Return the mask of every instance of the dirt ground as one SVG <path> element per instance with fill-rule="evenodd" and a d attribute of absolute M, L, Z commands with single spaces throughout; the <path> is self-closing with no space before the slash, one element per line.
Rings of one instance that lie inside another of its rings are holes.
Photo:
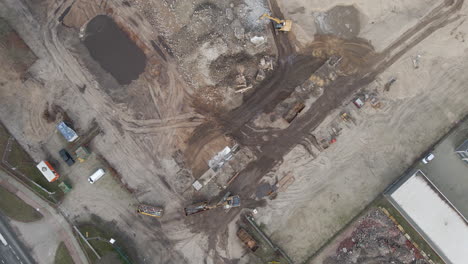
<path fill-rule="evenodd" d="M 343 123 L 339 117 L 341 109 L 336 110 L 312 133 L 316 135 L 325 134 L 329 139 L 333 126 L 341 126 L 343 130 L 335 143 L 321 153 L 310 141 L 305 141 L 303 146 L 298 146 L 286 156 L 283 162 L 271 176 L 282 175 L 292 172 L 297 179 L 286 192 L 282 193 L 265 208 L 259 211 L 263 215 L 261 219 L 268 228 L 273 239 L 283 245 L 288 253 L 297 261 L 303 261 L 315 251 L 393 181 L 411 164 L 456 122 L 465 116 L 468 109 L 468 105 L 461 97 L 466 96 L 467 90 L 463 87 L 464 77 L 462 72 L 466 69 L 463 43 L 457 36 L 467 31 L 466 24 L 462 20 L 448 25 L 433 34 L 412 49 L 365 88 L 368 92 L 377 91 L 383 105 L 381 109 L 375 109 L 368 105 L 358 111 L 352 103 L 344 107 L 355 118 L 355 122 Z M 388 92 L 383 92 L 384 85 L 393 75 L 398 79 Z M 421 53 L 421 68 L 414 70 L 411 58 Z M 450 51 L 440 47 L 451 47 Z M 306 228 L 310 232 L 303 232 Z"/>
<path fill-rule="evenodd" d="M 422 0 L 389 2 L 359 1 L 348 6 L 337 6 L 338 2 L 282 1 L 245 0 L 221 1 L 61 1 L 1 0 L 0 13 L 15 29 L 39 59 L 28 70 L 28 78 L 20 79 L 3 64 L 0 76 L 0 119 L 36 162 L 56 153 L 65 144 L 55 130 L 55 122 L 44 118 L 44 111 L 57 105 L 66 111 L 80 136 L 97 122 L 102 131 L 89 145 L 95 156 L 102 156 L 117 173 L 118 177 L 106 177 L 92 186 L 85 178 L 102 163 L 98 158 L 62 170 L 72 179 L 73 189 L 65 198 L 60 208 L 69 219 L 75 222 L 90 220 L 93 214 L 114 225 L 127 237 L 138 263 L 249 263 L 249 257 L 233 232 L 240 211 L 258 207 L 257 220 L 264 223 L 266 233 L 298 263 L 306 260 L 390 183 L 454 122 L 464 116 L 468 110 L 466 102 L 464 36 L 467 29 L 461 14 L 466 11 L 463 0 L 451 1 Z M 225 179 L 232 179 L 228 187 L 216 180 L 218 191 L 196 193 L 191 185 L 207 168 L 206 162 L 226 144 L 238 143 L 249 154 L 241 168 L 229 169 Z M 114 64 L 126 57 L 102 51 L 97 56 L 86 42 L 102 29 L 91 21 L 104 14 L 120 44 L 114 50 L 134 50 L 138 65 L 130 73 Z M 239 194 L 243 200 L 241 208 L 215 210 L 190 218 L 183 216 L 183 207 L 194 202 L 218 199 L 226 191 Z M 271 201 L 255 200 L 259 181 L 272 182 L 290 172 L 295 176 L 295 182 Z M 294 22 L 293 32 L 275 35 L 270 23 L 258 20 L 259 16 L 271 9 L 276 16 L 291 18 Z M 136 215 L 133 208 L 140 202 L 164 206 L 165 217 L 157 220 Z M 369 104 L 357 111 L 349 102 L 358 91 L 381 99 L 382 107 L 374 110 Z M 284 114 L 299 101 L 306 106 L 290 124 L 284 121 Z M 344 124 L 338 116 L 343 111 L 349 112 L 353 120 Z M 382 89 L 391 77 L 398 78 L 387 93 Z M 419 69 L 414 68 L 411 59 L 420 54 Z M 338 142 L 324 149 L 335 136 Z M 332 64 L 331 57 L 339 57 L 340 61 Z M 249 92 L 239 93 L 245 87 Z"/>

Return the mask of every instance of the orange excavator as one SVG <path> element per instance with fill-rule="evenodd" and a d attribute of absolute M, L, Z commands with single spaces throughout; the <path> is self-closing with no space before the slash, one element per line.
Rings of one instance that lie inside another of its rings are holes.
<path fill-rule="evenodd" d="M 278 18 L 273 17 L 266 13 L 259 18 L 262 19 L 267 18 L 273 22 L 274 26 L 274 28 L 278 30 L 279 31 L 287 32 L 291 31 L 292 25 L 292 21 L 290 20 L 282 20 Z"/>

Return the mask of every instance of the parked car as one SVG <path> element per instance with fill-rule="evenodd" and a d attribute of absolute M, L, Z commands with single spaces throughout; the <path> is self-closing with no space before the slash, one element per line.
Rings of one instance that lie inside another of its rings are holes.
<path fill-rule="evenodd" d="M 59 151 L 59 153 L 61 157 L 63 160 L 64 161 L 65 161 L 68 166 L 72 166 L 75 162 L 73 158 L 68 152 L 67 150 L 63 149 Z"/>
<path fill-rule="evenodd" d="M 430 153 L 422 159 L 422 162 L 425 164 L 427 164 L 435 158 L 434 154 Z"/>

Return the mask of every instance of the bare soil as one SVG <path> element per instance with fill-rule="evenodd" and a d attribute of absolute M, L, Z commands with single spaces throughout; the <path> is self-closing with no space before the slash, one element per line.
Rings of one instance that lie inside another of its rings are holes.
<path fill-rule="evenodd" d="M 431 5 L 419 0 L 407 10 L 418 10 L 393 28 L 382 19 L 376 31 L 369 31 L 371 20 L 390 8 L 362 9 L 362 5 L 374 7 L 378 4 L 365 1 L 352 6 L 331 6 L 319 11 L 326 15 L 319 24 L 321 33 L 304 30 L 301 18 L 315 28 L 318 14 L 309 15 L 310 2 L 246 0 L 238 1 L 107 1 L 98 6 L 87 0 L 59 2 L 50 0 L 48 11 L 35 14 L 45 6 L 34 1 L 3 0 L 0 4 L 0 13 L 16 26 L 17 32 L 38 56 L 38 60 L 30 69 L 31 76 L 23 82 L 7 72 L 1 76 L 0 118 L 37 162 L 64 146 L 55 133 L 53 113 L 44 116 L 44 110 L 56 104 L 69 114 L 81 135 L 90 130 L 95 120 L 103 132 L 89 144 L 94 155 L 101 155 L 120 177 L 105 177 L 96 185 L 87 184 L 86 177 L 101 164 L 95 159 L 63 169 L 73 181 L 74 189 L 63 201 L 61 209 L 72 222 L 88 222 L 93 214 L 113 226 L 126 237 L 133 237 L 132 253 L 139 263 L 202 263 L 249 262 L 232 231 L 241 210 L 259 209 L 258 218 L 266 224 L 265 231 L 297 261 L 305 260 L 379 192 L 438 134 L 467 111 L 462 83 L 456 74 L 464 70 L 460 43 L 446 42 L 458 48 L 448 51 L 429 45 L 425 40 L 437 31 L 446 30 L 459 16 L 464 1 L 429 1 Z M 104 14 L 111 18 L 123 33 L 147 59 L 144 71 L 140 52 L 138 65 L 123 65 L 136 71 L 130 76 L 113 77 L 112 71 L 96 61 L 78 37 L 95 16 Z M 242 164 L 222 175 L 227 179 L 234 177 L 229 186 L 211 185 L 203 192 L 196 193 L 190 185 L 207 169 L 207 161 L 225 146 L 235 143 L 250 153 Z M 226 211 L 221 208 L 191 217 L 184 217 L 183 206 L 207 199 L 215 201 L 227 191 L 241 196 L 243 206 Z M 268 203 L 255 197 L 258 185 L 291 172 L 297 181 Z M 385 104 L 381 113 L 367 108 L 358 113 L 347 104 L 362 88 L 376 92 Z M 270 22 L 257 20 L 265 12 L 294 21 L 293 31 L 285 34 L 273 32 Z M 135 214 L 135 205 L 141 202 L 165 207 L 165 216 L 158 221 Z M 406 55 L 416 47 L 426 47 L 427 71 L 413 71 Z M 280 121 L 285 112 L 300 101 L 307 105 L 289 125 Z M 264 57 L 274 58 L 273 70 L 267 71 L 264 81 L 254 80 Z M 380 88 L 394 72 L 401 78 L 386 94 Z M 253 88 L 245 93 L 237 93 L 239 75 Z M 349 111 L 354 121 L 337 124 L 339 111 Z M 330 146 L 332 128 L 339 125 L 343 134 Z M 448 38 L 453 39 L 465 30 L 463 22 Z M 342 57 L 336 66 L 329 67 L 331 57 Z M 451 59 L 459 57 L 454 65 L 446 58 L 445 52 L 453 52 Z M 263 44 L 252 43 L 253 36 L 265 40 Z M 423 124 L 431 116 L 435 119 L 431 125 Z M 381 170 L 374 174 L 374 161 Z M 413 72 L 418 78 L 418 86 L 412 77 Z M 438 61 L 446 68 L 437 69 Z M 344 27 L 339 17 L 346 20 Z M 450 106 L 443 106 L 452 99 Z"/>

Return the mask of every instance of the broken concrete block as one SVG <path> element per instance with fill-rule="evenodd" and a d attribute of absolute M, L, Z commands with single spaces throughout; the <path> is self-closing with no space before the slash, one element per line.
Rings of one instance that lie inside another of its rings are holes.
<path fill-rule="evenodd" d="M 256 81 L 260 81 L 259 82 L 264 80 L 266 77 L 266 76 L 265 72 L 261 69 L 260 68 L 257 72 L 256 79 Z"/>
<path fill-rule="evenodd" d="M 266 41 L 265 37 L 261 36 L 255 36 L 250 39 L 251 43 L 252 43 L 257 46 L 264 44 Z"/>

